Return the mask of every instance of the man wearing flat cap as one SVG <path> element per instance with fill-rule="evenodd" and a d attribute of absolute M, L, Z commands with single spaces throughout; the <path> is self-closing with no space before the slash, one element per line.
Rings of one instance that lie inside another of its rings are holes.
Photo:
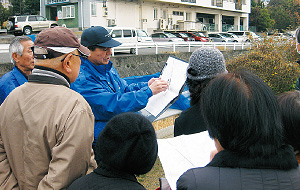
<path fill-rule="evenodd" d="M 121 45 L 121 43 L 113 39 L 105 28 L 100 26 L 89 28 L 83 31 L 81 38 L 81 44 L 89 48 L 91 55 L 86 59 L 82 59 L 82 63 L 79 75 L 75 82 L 71 86 L 71 88 L 80 93 L 85 98 L 92 108 L 95 118 L 95 128 L 94 133 L 96 141 L 99 134 L 103 129 L 109 119 L 116 115 L 125 112 L 135 112 L 144 108 L 147 104 L 150 97 L 161 92 L 166 90 L 168 87 L 168 83 L 160 78 L 153 78 L 146 82 L 136 83 L 128 85 L 124 79 L 121 79 L 117 71 L 113 66 L 113 64 L 110 60 L 112 52 L 112 48 Z"/>
<path fill-rule="evenodd" d="M 0 108 L 0 189 L 22 189 L 31 190 L 63 189 L 70 185 L 74 180 L 92 171 L 96 166 L 92 149 L 94 116 L 90 107 L 83 97 L 76 92 L 70 89 L 70 83 L 74 82 L 78 75 L 81 62 L 80 57 L 89 55 L 90 51 L 79 43 L 75 34 L 69 29 L 62 27 L 56 27 L 43 30 L 37 37 L 35 41 L 33 51 L 35 59 L 35 66 L 31 75 L 29 75 L 28 82 L 14 90 L 6 99 Z"/>

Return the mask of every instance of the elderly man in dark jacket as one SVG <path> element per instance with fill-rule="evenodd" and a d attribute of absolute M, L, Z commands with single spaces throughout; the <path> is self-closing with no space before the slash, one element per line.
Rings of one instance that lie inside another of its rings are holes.
<path fill-rule="evenodd" d="M 279 107 L 275 95 L 270 88 L 258 77 L 246 71 L 241 71 L 235 73 L 218 76 L 207 86 L 201 99 L 201 109 L 204 118 L 208 125 L 208 131 L 210 135 L 214 140 L 217 149 L 211 162 L 205 168 L 196 168 L 188 170 L 181 176 L 177 182 L 177 190 L 217 190 L 222 189 L 247 190 L 254 189 L 258 190 L 269 189 L 286 189 L 293 190 L 300 189 L 300 171 L 298 163 L 291 146 L 283 143 L 283 129 L 279 111 Z"/>

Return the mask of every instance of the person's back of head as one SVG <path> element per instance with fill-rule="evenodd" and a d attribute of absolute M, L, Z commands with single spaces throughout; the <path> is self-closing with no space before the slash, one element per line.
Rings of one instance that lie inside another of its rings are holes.
<path fill-rule="evenodd" d="M 98 153 L 97 155 L 99 162 L 99 166 L 110 169 L 136 175 L 145 174 L 151 170 L 156 160 L 157 156 L 158 147 L 157 142 L 155 131 L 150 121 L 143 116 L 138 114 L 129 112 L 120 114 L 112 118 L 107 124 L 104 129 L 100 134 L 97 141 L 96 149 Z"/>
<path fill-rule="evenodd" d="M 190 57 L 189 61 L 189 65 L 187 69 L 187 84 L 189 88 L 191 100 L 191 105 L 193 105 L 199 102 L 202 93 L 204 89 L 207 85 L 209 81 L 218 75 L 222 73 L 227 73 L 224 56 L 223 55 L 219 49 L 213 48 L 202 47 L 194 51 Z"/>
<path fill-rule="evenodd" d="M 201 100 L 201 109 L 204 117 L 208 125 L 208 130 L 211 137 L 218 140 L 222 147 L 237 154 L 253 158 L 260 156 L 269 156 L 275 154 L 282 145 L 282 125 L 280 117 L 279 110 L 275 95 L 269 86 L 263 82 L 260 78 L 247 71 L 238 71 L 238 72 L 221 75 L 212 80 L 205 90 Z"/>
<path fill-rule="evenodd" d="M 277 97 L 280 109 L 285 135 L 285 140 L 288 144 L 292 145 L 295 149 L 299 151 L 300 149 L 300 142 L 299 138 L 300 134 L 300 91 L 296 90 L 279 94 Z"/>
<path fill-rule="evenodd" d="M 39 33 L 34 43 L 33 53 L 35 60 L 35 65 L 49 68 L 60 72 L 67 76 L 70 81 L 68 82 L 74 82 L 78 75 L 81 62 L 79 57 L 83 57 L 85 58 L 90 55 L 90 50 L 82 45 L 80 43 L 77 37 L 73 31 L 67 28 L 56 26 L 58 27 L 48 28 Z M 37 71 L 33 70 L 33 74 Z M 42 75 L 40 72 L 38 75 Z"/>

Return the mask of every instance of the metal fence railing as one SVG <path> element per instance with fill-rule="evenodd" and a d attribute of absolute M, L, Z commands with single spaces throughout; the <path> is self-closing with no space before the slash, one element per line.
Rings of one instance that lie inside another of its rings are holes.
<path fill-rule="evenodd" d="M 139 54 L 139 50 L 144 49 L 151 48 L 155 48 L 155 54 L 158 54 L 160 49 L 168 49 L 173 52 L 180 51 L 182 47 L 186 47 L 188 52 L 191 52 L 193 47 L 210 47 L 219 48 L 223 50 L 242 50 L 251 48 L 252 44 L 250 43 L 225 42 L 203 42 L 187 41 L 189 42 L 183 41 L 185 42 L 163 42 L 143 43 L 124 43 L 120 46 L 113 48 L 112 52 L 112 56 L 114 56 L 115 52 L 129 51 L 134 54 L 138 55 Z"/>

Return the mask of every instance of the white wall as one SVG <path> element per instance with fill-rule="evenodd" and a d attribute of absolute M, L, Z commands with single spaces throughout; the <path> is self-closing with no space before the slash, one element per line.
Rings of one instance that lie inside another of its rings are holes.
<path fill-rule="evenodd" d="M 222 16 L 231 16 L 235 18 L 235 24 L 239 22 L 239 18 L 243 17 L 245 25 L 248 27 L 248 11 L 250 11 L 250 0 L 246 0 L 248 5 L 243 5 L 242 10 L 235 10 L 235 4 L 230 1 L 224 1 L 223 8 L 211 6 L 211 0 L 197 0 L 197 6 L 192 6 L 196 3 L 181 3 L 182 0 L 158 0 L 154 1 L 128 0 L 108 0 L 106 4 L 107 5 L 108 13 L 107 17 L 103 17 L 103 6 L 102 2 L 97 1 L 97 16 L 91 16 L 90 10 L 86 11 L 84 16 L 90 16 L 90 26 L 107 26 L 107 19 L 116 19 L 116 25 L 120 27 L 130 27 L 141 28 L 145 30 L 151 34 L 153 31 L 158 29 L 159 23 L 159 19 L 163 19 L 163 10 L 167 10 L 167 17 L 171 17 L 173 20 L 173 24 L 177 24 L 177 21 L 185 20 L 185 13 L 190 11 L 192 21 L 196 21 L 196 13 L 202 13 L 211 14 L 215 15 L 215 24 L 218 24 L 219 29 L 221 30 Z M 179 11 L 184 12 L 184 16 L 179 16 L 173 15 L 173 11 Z M 157 20 L 154 19 L 154 8 L 158 9 L 157 10 Z M 180 3 L 181 4 L 175 4 L 174 2 Z M 148 22 L 142 22 L 143 20 Z"/>

